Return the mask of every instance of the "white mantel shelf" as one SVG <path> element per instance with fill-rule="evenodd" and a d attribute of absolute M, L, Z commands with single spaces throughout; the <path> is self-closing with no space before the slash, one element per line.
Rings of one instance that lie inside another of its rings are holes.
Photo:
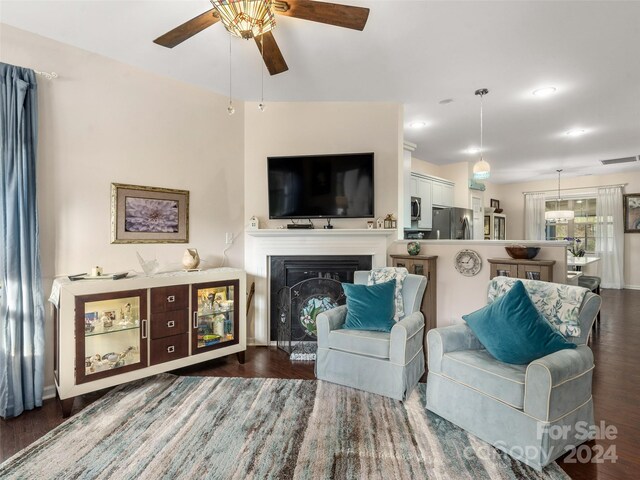
<path fill-rule="evenodd" d="M 262 229 L 245 231 L 245 268 L 255 286 L 253 326 L 249 342 L 260 345 L 268 345 L 270 341 L 269 336 L 269 303 L 270 299 L 269 258 L 273 256 L 298 256 L 313 255 L 324 256 L 347 255 L 364 255 L 371 256 L 373 268 L 386 266 L 388 248 L 398 236 L 398 229 L 353 229 L 341 228 L 327 229 L 319 228 L 317 229 Z"/>
<path fill-rule="evenodd" d="M 397 235 L 397 229 L 339 229 L 341 228 L 327 229 L 320 228 L 316 229 L 269 229 L 247 230 L 246 232 L 249 236 L 258 237 L 274 237 L 297 236 L 339 236 L 343 235 L 350 236 L 388 236 Z"/>

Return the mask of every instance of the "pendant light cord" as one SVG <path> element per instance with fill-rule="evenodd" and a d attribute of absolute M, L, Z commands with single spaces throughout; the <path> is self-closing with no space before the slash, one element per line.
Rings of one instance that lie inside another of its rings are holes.
<path fill-rule="evenodd" d="M 480 92 L 480 146 L 480 158 L 482 161 L 483 157 L 483 98 L 484 94 Z"/>

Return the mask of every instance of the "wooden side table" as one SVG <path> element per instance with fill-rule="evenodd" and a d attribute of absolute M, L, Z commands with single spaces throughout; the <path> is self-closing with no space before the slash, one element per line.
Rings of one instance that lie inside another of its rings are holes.
<path fill-rule="evenodd" d="M 487 260 L 491 266 L 490 279 L 499 276 L 504 276 L 523 279 L 537 280 L 553 282 L 553 267 L 556 262 L 553 260 L 531 260 L 504 258 L 492 258 Z"/>
<path fill-rule="evenodd" d="M 427 284 L 426 291 L 421 306 L 421 310 L 425 319 L 425 336 L 427 331 L 437 326 L 437 256 L 429 256 L 419 255 L 413 256 L 406 254 L 396 254 L 391 255 L 392 261 L 394 267 L 405 267 L 412 274 L 422 275 L 427 277 Z"/>

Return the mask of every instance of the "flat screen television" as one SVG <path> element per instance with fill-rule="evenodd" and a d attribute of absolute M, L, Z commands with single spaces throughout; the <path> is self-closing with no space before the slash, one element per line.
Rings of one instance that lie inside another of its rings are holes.
<path fill-rule="evenodd" d="M 320 218 L 369 218 L 374 216 L 374 153 L 369 153 L 277 157 L 268 157 L 269 219 Z"/>

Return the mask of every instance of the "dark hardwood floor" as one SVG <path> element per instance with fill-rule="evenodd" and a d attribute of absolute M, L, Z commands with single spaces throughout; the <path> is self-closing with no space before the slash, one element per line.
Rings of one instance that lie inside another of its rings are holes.
<path fill-rule="evenodd" d="M 588 444 L 589 448 L 581 451 L 576 463 L 571 463 L 569 455 L 558 462 L 573 479 L 581 480 L 638 478 L 640 474 L 640 376 L 638 369 L 640 362 L 640 291 L 626 290 L 602 290 L 603 304 L 601 324 L 595 331 L 590 345 L 594 352 L 596 360 L 593 389 L 596 423 L 604 422 L 617 430 L 616 438 L 600 439 Z M 246 364 L 240 365 L 235 355 L 176 371 L 182 375 L 191 375 L 314 379 L 313 362 L 290 362 L 285 354 L 273 348 L 257 347 L 248 349 Z M 45 434 L 63 421 L 57 400 L 45 400 L 43 407 L 26 413 L 15 419 L 5 420 L 0 419 L 0 461 L 4 460 Z M 104 391 L 77 398 L 72 412 L 77 412 L 103 395 Z M 601 451 L 616 453 L 617 461 L 605 460 L 601 463 L 580 463 L 579 458 L 594 458 Z"/>

